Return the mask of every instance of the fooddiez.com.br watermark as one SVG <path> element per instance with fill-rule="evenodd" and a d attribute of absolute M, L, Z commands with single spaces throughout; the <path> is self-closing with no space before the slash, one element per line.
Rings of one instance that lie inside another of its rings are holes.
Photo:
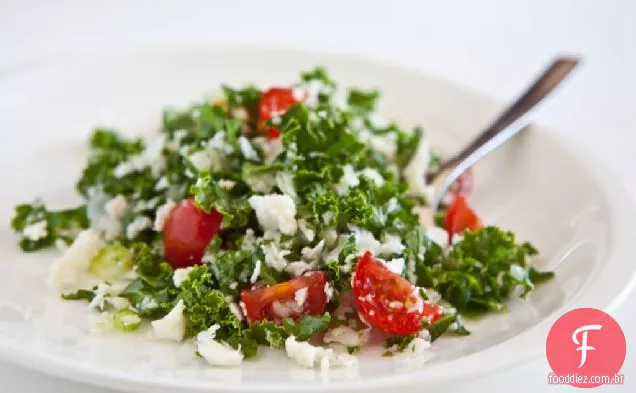
<path fill-rule="evenodd" d="M 557 320 L 549 331 L 546 343 L 546 356 L 552 371 L 548 376 L 548 383 L 552 385 L 565 384 L 582 388 L 590 388 L 605 385 L 619 385 L 624 384 L 624 375 L 620 373 L 626 354 L 626 342 L 624 333 L 618 323 L 609 315 L 601 310 L 590 308 L 579 308 L 566 313 Z"/>
<path fill-rule="evenodd" d="M 552 385 L 566 384 L 567 385 L 592 385 L 596 386 L 601 385 L 620 385 L 624 384 L 624 374 L 615 374 L 614 376 L 604 375 L 582 375 L 578 374 L 558 375 L 551 373 L 548 376 L 548 383 Z"/>

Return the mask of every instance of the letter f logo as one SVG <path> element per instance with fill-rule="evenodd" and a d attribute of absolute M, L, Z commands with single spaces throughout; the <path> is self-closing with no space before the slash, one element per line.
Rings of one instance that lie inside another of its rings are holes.
<path fill-rule="evenodd" d="M 577 367 L 580 368 L 585 364 L 586 360 L 587 350 L 595 350 L 595 348 L 587 345 L 588 339 L 588 331 L 593 330 L 600 330 L 602 327 L 602 325 L 598 324 L 596 325 L 585 325 L 580 327 L 573 332 L 572 339 L 575 344 L 580 345 L 576 350 L 581 352 L 581 360 L 580 365 Z M 577 335 L 582 332 L 582 338 L 580 343 L 578 340 Z"/>

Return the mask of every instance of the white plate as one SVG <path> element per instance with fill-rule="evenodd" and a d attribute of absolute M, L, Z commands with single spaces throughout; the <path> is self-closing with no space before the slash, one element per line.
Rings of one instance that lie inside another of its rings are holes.
<path fill-rule="evenodd" d="M 344 56 L 258 49 L 199 48 L 187 50 L 106 54 L 43 64 L 0 78 L 0 116 L 5 142 L 0 149 L 1 221 L 5 226 L 0 237 L 3 272 L 0 276 L 0 357 L 55 375 L 120 389 L 151 392 L 196 391 L 368 391 L 480 375 L 543 355 L 546 334 L 552 322 L 566 310 L 577 307 L 594 307 L 612 311 L 624 298 L 633 285 L 635 267 L 630 258 L 636 254 L 636 244 L 630 236 L 636 216 L 634 207 L 621 188 L 583 157 L 579 157 L 547 130 L 536 127 L 477 165 L 475 206 L 486 221 L 517 231 L 520 239 L 533 241 L 541 250 L 540 266 L 555 269 L 558 279 L 538 289 L 528 303 L 513 302 L 508 313 L 468 323 L 472 336 L 439 340 L 425 358 L 404 357 L 380 358 L 378 348 L 362 352 L 359 367 L 323 372 L 299 368 L 279 353 L 263 350 L 257 361 L 248 361 L 239 369 L 217 369 L 205 365 L 194 357 L 192 348 L 150 341 L 141 334 L 96 336 L 90 333 L 85 304 L 61 301 L 45 286 L 45 274 L 56 251 L 27 255 L 21 254 L 7 225 L 14 205 L 39 195 L 52 205 L 63 206 L 78 202 L 72 188 L 85 161 L 85 139 L 94 126 L 112 126 L 130 134 L 152 132 L 159 124 L 161 109 L 167 105 L 182 106 L 212 92 L 221 83 L 285 84 L 294 81 L 300 71 L 324 64 L 341 84 L 380 88 L 384 93 L 380 111 L 404 124 L 423 123 L 434 143 L 447 148 L 457 147 L 492 118 L 499 106 L 489 99 L 413 71 Z"/>

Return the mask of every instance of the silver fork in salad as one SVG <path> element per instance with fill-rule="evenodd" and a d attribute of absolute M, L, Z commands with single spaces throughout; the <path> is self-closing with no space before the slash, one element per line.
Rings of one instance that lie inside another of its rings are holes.
<path fill-rule="evenodd" d="M 557 57 L 525 91 L 522 95 L 509 106 L 484 130 L 480 133 L 463 149 L 442 163 L 437 169 L 426 174 L 427 183 L 431 184 L 440 179 L 431 207 L 432 216 L 438 211 L 441 202 L 448 190 L 465 171 L 472 167 L 475 163 L 520 132 L 528 128 L 537 106 L 542 101 L 564 80 L 579 63 L 580 59 L 576 57 Z"/>

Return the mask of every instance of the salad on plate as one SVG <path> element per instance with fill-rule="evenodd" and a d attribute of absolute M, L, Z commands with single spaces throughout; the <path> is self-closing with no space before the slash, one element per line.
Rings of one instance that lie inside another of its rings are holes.
<path fill-rule="evenodd" d="M 56 246 L 62 255 L 50 265 L 49 286 L 65 300 L 87 301 L 94 332 L 150 330 L 154 340 L 193 341 L 201 358 L 215 366 L 236 366 L 256 356 L 260 345 L 280 349 L 301 366 L 326 368 L 355 365 L 357 352 L 368 343 L 371 335 L 384 339 L 385 355 L 419 354 L 442 336 L 470 334 L 462 318 L 505 311 L 508 300 L 525 297 L 536 285 L 553 277 L 553 273 L 536 270 L 529 261 L 538 252 L 531 243 L 518 242 L 510 231 L 483 223 L 467 201 L 472 187 L 472 172 L 466 172 L 448 194 L 440 213 L 432 218 L 426 205 L 435 189 L 426 183 L 424 174 L 442 161 L 429 147 L 422 128 L 405 129 L 375 113 L 379 91 L 339 90 L 324 68 L 315 68 L 290 86 L 266 88 L 221 86 L 219 97 L 178 110 L 164 110 L 161 130 L 152 138 L 127 138 L 110 129 L 95 129 L 90 139 L 90 157 L 75 188 L 85 202 L 71 209 L 51 210 L 39 199 L 17 206 L 11 224 L 25 253 Z"/>

